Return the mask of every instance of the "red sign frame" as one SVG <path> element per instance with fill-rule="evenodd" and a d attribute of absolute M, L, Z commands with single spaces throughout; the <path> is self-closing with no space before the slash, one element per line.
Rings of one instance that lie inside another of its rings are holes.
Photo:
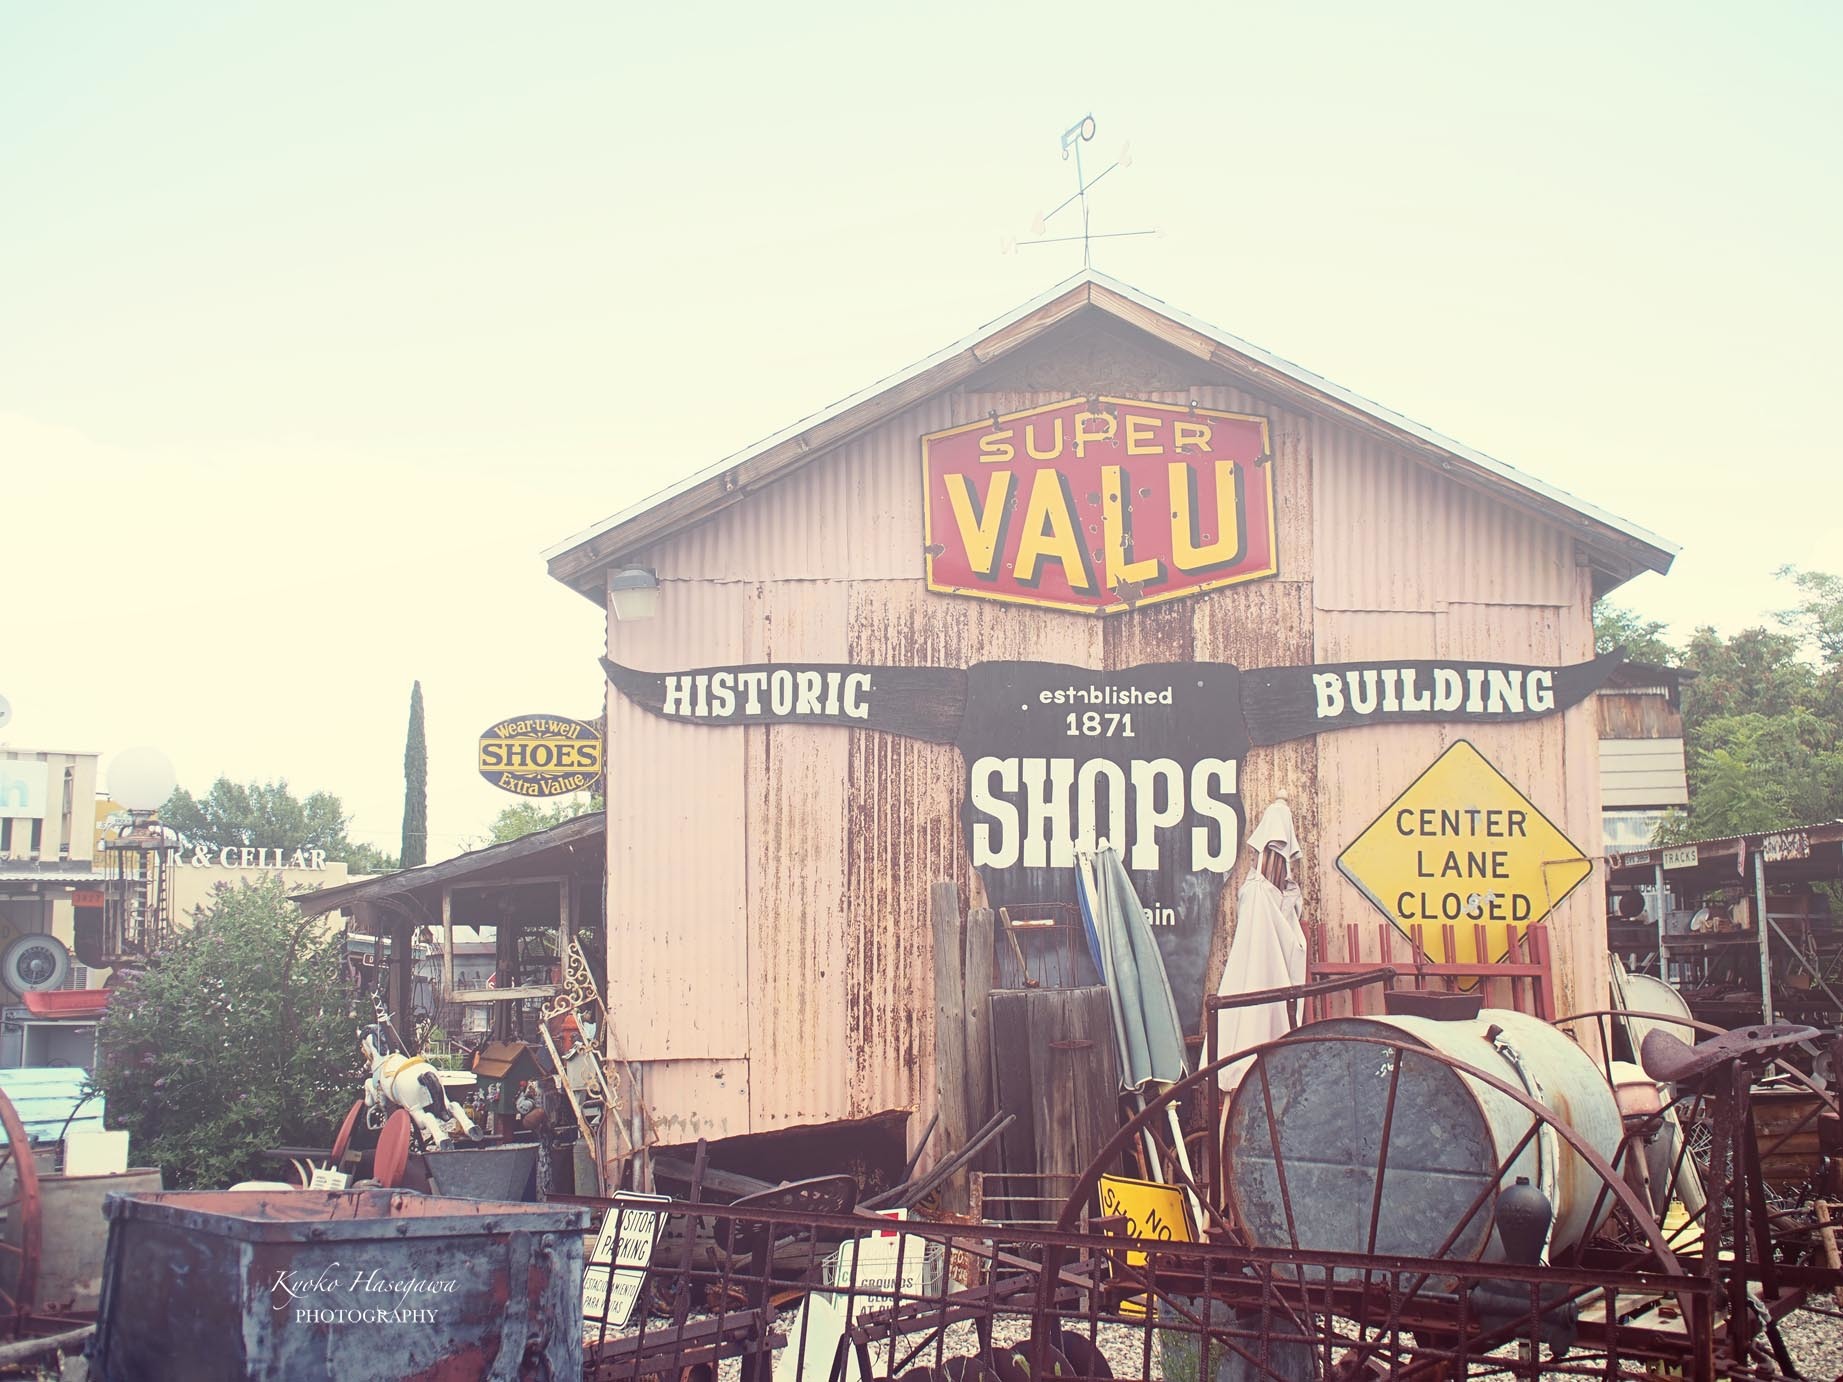
<path fill-rule="evenodd" d="M 930 591 L 1104 615 L 1276 575 L 1278 560 L 1269 426 L 1267 418 L 1193 406 L 1109 397 L 1076 397 L 927 434 L 922 438 L 926 572 Z"/>

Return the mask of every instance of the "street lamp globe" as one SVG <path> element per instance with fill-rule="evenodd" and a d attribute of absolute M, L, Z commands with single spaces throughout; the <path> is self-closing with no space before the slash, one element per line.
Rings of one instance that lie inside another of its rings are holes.
<path fill-rule="evenodd" d="M 159 749 L 149 746 L 137 746 L 120 751 L 111 762 L 107 776 L 107 785 L 110 796 L 132 813 L 156 813 L 173 794 L 177 784 L 175 768 L 169 758 Z"/>

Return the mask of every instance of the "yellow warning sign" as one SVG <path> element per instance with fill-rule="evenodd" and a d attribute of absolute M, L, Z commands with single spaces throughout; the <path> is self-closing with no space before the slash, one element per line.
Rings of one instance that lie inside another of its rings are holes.
<path fill-rule="evenodd" d="M 1436 963 L 1495 962 L 1505 958 L 1513 934 L 1540 922 L 1592 872 L 1592 862 L 1468 741 L 1455 742 L 1342 853 L 1338 869 L 1407 935 L 1418 923 L 1428 958 Z M 1444 927 L 1453 927 L 1453 953 L 1447 954 Z M 1484 927 L 1486 953 L 1481 954 L 1476 932 Z"/>
<path fill-rule="evenodd" d="M 1125 1218 L 1126 1224 L 1123 1236 L 1190 1243 L 1194 1238 L 1183 1191 L 1178 1187 L 1109 1174 L 1100 1177 L 1097 1187 L 1102 1216 Z M 1144 1266 L 1145 1254 L 1141 1251 L 1128 1251 L 1125 1262 L 1130 1266 Z"/>

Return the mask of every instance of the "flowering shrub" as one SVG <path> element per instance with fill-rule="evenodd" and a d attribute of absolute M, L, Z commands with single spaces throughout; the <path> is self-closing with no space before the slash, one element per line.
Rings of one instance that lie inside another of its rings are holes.
<path fill-rule="evenodd" d="M 124 975 L 99 1030 L 96 1082 L 105 1094 L 110 1124 L 130 1131 L 135 1164 L 161 1166 L 168 1188 L 222 1188 L 244 1179 L 273 1178 L 283 1168 L 261 1154 L 278 1145 L 327 1146 L 363 1082 L 353 994 L 342 978 L 343 936 L 320 919 L 304 917 L 275 878 L 221 889 L 195 922 L 141 972 Z"/>

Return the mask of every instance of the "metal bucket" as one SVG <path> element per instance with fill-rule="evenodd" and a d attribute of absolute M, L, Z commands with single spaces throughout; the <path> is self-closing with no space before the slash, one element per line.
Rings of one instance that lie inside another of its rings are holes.
<path fill-rule="evenodd" d="M 1594 1061 L 1554 1027 L 1514 1011 L 1487 1009 L 1471 1020 L 1450 1022 L 1403 1016 L 1336 1019 L 1308 1025 L 1262 1056 L 1239 1083 L 1228 1112 L 1223 1145 L 1230 1212 L 1257 1246 L 1303 1249 L 1394 1256 L 1503 1260 L 1502 1246 L 1493 1230 L 1493 1172 L 1536 1121 L 1518 1102 L 1439 1061 L 1403 1052 L 1392 1113 L 1387 1109 L 1396 1053 L 1383 1046 L 1324 1037 L 1375 1037 L 1440 1052 L 1518 1089 L 1533 1085 L 1533 1096 L 1610 1162 L 1621 1138 L 1621 1119 L 1611 1090 Z M 1530 1140 L 1499 1182 L 1500 1189 L 1525 1176 L 1548 1195 L 1555 1212 L 1550 1251 L 1560 1252 L 1585 1238 L 1596 1197 L 1604 1214 L 1612 1207 L 1593 1168 L 1558 1137 L 1545 1133 Z M 1486 1037 L 1494 1026 L 1519 1060 L 1514 1062 Z M 1381 1156 L 1385 1121 L 1388 1128 L 1387 1158 Z M 1379 1166 L 1385 1192 L 1375 1193 Z M 1466 1217 L 1482 1190 L 1482 1206 Z"/>
<path fill-rule="evenodd" d="M 587 1209 L 428 1197 L 399 1190 L 198 1192 L 109 1197 L 103 1209 L 110 1221 L 98 1327 L 90 1346 L 92 1376 L 112 1382 L 211 1382 L 252 1377 L 370 1379 L 577 1378 L 581 1370 L 580 1302 Z"/>
<path fill-rule="evenodd" d="M 535 1173 L 540 1147 L 534 1142 L 478 1147 L 457 1147 L 420 1154 L 433 1194 L 464 1198 L 528 1203 L 535 1199 Z"/>

